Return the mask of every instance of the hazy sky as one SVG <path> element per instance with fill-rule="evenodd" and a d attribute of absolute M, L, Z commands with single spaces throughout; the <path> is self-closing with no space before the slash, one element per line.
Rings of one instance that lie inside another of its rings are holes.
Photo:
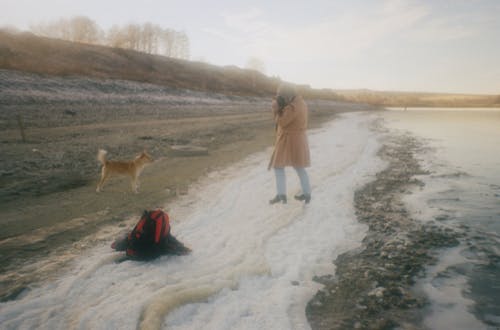
<path fill-rule="evenodd" d="M 315 88 L 366 88 L 380 90 L 487 93 L 500 94 L 500 0 L 344 0 L 279 0 L 275 1 L 245 0 L 83 0 L 0 0 L 0 26 L 8 25 L 27 30 L 32 23 L 48 22 L 59 18 L 83 15 L 95 20 L 104 30 L 115 24 L 152 22 L 167 28 L 186 31 L 191 41 L 191 58 L 219 65 L 235 65 L 244 67 L 251 56 L 257 57 L 265 63 L 267 74 L 279 76 L 285 80 L 311 85 Z"/>

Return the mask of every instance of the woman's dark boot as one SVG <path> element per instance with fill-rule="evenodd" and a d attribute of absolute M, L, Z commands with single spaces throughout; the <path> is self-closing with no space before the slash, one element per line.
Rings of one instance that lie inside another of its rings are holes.
<path fill-rule="evenodd" d="M 284 204 L 286 204 L 287 203 L 287 199 L 286 195 L 276 195 L 276 196 L 268 202 L 271 204 L 273 204 L 281 202 Z"/>
<path fill-rule="evenodd" d="M 305 204 L 308 204 L 309 203 L 311 199 L 311 195 L 309 194 L 299 194 L 301 195 L 296 195 L 293 197 L 297 200 L 301 201 L 305 201 Z"/>

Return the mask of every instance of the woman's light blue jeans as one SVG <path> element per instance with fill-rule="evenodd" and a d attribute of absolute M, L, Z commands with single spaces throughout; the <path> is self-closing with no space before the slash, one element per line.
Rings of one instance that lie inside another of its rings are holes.
<path fill-rule="evenodd" d="M 276 180 L 277 195 L 286 195 L 286 176 L 284 168 L 274 168 Z M 311 193 L 309 178 L 305 168 L 300 168 L 294 167 L 295 171 L 296 171 L 301 183 L 302 193 L 305 194 L 310 195 Z"/>

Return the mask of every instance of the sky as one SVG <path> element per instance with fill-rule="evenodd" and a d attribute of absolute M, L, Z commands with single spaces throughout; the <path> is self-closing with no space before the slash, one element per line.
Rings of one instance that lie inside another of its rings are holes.
<path fill-rule="evenodd" d="M 314 88 L 351 89 L 366 89 L 390 91 L 417 91 L 455 93 L 500 94 L 500 0 L 310 0 L 306 1 L 290 0 L 238 0 L 140 0 L 0 0 L 0 26 L 9 26 L 28 31 L 30 25 L 81 15 L 89 17 L 105 30 L 116 24 L 141 23 L 149 22 L 186 32 L 190 40 L 191 58 L 217 65 L 235 65 L 244 68 L 252 56 L 264 62 L 265 74 L 300 84 L 307 84 Z"/>

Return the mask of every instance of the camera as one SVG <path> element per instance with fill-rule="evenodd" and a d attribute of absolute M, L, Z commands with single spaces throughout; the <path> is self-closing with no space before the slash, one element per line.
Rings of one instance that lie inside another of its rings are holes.
<path fill-rule="evenodd" d="M 286 102 L 283 96 L 278 95 L 276 99 L 279 109 L 280 110 L 281 110 L 286 106 Z"/>

